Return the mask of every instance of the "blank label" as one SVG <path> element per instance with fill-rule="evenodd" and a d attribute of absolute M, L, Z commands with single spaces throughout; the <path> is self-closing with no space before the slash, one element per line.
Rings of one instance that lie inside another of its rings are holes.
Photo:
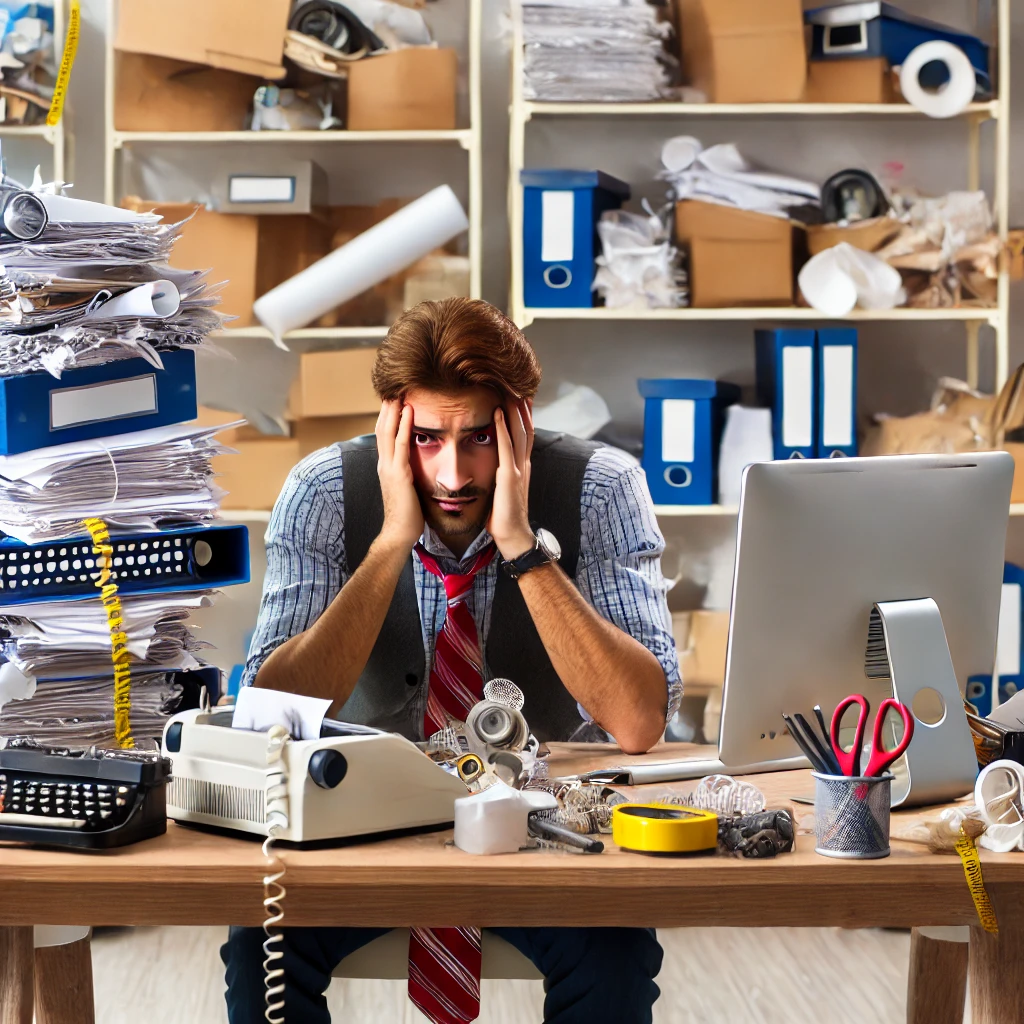
<path fill-rule="evenodd" d="M 852 346 L 837 345 L 827 346 L 822 347 L 823 413 L 822 434 L 823 444 L 829 449 L 849 447 L 853 444 L 854 351 Z"/>
<path fill-rule="evenodd" d="M 999 617 L 996 656 L 996 676 L 1018 675 L 1021 673 L 1021 589 L 1019 584 L 1004 584 L 1002 590 Z"/>
<path fill-rule="evenodd" d="M 695 455 L 695 404 L 694 400 L 667 399 L 662 402 L 662 461 L 666 463 L 693 463 Z"/>
<path fill-rule="evenodd" d="M 158 408 L 155 373 L 97 385 L 52 391 L 50 397 L 51 429 L 55 430 L 93 422 L 113 420 L 156 412 Z"/>
<path fill-rule="evenodd" d="M 574 191 L 542 191 L 542 239 L 541 258 L 542 262 L 568 262 L 573 260 L 574 252 L 573 232 L 574 226 Z"/>
<path fill-rule="evenodd" d="M 813 349 L 809 347 L 786 346 L 782 350 L 782 382 L 783 404 L 782 444 L 790 448 L 805 448 L 813 445 Z"/>
<path fill-rule="evenodd" d="M 270 203 L 274 202 L 289 203 L 295 200 L 296 182 L 294 176 L 232 176 L 229 180 L 229 202 L 234 203 Z"/>

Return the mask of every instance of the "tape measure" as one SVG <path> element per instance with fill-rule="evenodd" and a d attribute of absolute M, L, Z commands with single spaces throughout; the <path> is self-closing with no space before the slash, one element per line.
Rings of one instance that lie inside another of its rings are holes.
<path fill-rule="evenodd" d="M 612 809 L 612 833 L 614 842 L 622 849 L 638 852 L 665 853 L 685 853 L 714 849 L 717 845 L 718 817 L 713 812 L 667 804 L 619 804 Z"/>

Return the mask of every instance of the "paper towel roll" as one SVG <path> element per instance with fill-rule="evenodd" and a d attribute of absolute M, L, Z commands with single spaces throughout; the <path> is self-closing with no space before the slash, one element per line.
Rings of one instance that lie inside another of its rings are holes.
<path fill-rule="evenodd" d="M 254 303 L 254 313 L 280 344 L 282 334 L 305 325 L 385 279 L 401 271 L 469 228 L 467 216 L 451 188 L 445 184 L 432 190 L 269 292 Z"/>
<path fill-rule="evenodd" d="M 941 40 L 931 40 L 920 45 L 910 52 L 903 64 L 900 73 L 900 86 L 904 98 L 919 110 L 933 118 L 949 118 L 958 115 L 973 101 L 976 91 L 976 76 L 974 68 L 963 50 L 948 42 Z M 936 61 L 947 65 L 949 80 L 937 90 L 926 90 L 920 83 L 920 71 L 928 64 Z"/>

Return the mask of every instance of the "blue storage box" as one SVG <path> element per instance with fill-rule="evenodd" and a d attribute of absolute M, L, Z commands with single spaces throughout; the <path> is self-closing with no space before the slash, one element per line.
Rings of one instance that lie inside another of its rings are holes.
<path fill-rule="evenodd" d="M 711 505 L 716 501 L 718 453 L 726 408 L 740 400 L 739 386 L 713 380 L 647 379 L 638 381 L 639 393 L 645 399 L 643 465 L 655 504 L 692 505 Z"/>
<path fill-rule="evenodd" d="M 859 58 L 886 58 L 892 67 L 901 65 L 912 50 L 921 44 L 933 40 L 947 41 L 963 50 L 975 69 L 981 89 L 990 91 L 989 54 L 987 45 L 977 37 L 929 20 L 912 16 L 890 3 L 876 2 L 857 2 L 818 8 L 804 12 L 805 21 L 812 26 L 811 61 Z M 937 88 L 947 81 L 946 69 L 936 67 L 936 78 L 929 80 L 927 66 L 921 78 L 923 86 Z"/>
<path fill-rule="evenodd" d="M 104 364 L 65 371 L 59 379 L 44 371 L 0 378 L 0 454 L 11 455 L 57 445 L 195 420 L 197 413 L 195 354 L 190 348 L 162 352 L 163 371 L 141 358 L 112 361 Z"/>
<path fill-rule="evenodd" d="M 524 193 L 523 250 L 524 303 L 528 307 L 590 307 L 594 305 L 592 285 L 595 274 L 595 260 L 600 250 L 597 225 L 603 211 L 619 208 L 631 195 L 627 184 L 599 171 L 575 170 L 522 170 L 520 178 Z"/>
<path fill-rule="evenodd" d="M 1004 703 L 1024 687 L 1024 569 L 1011 563 L 1005 563 L 1000 608 L 995 669 L 998 680 L 998 694 L 993 692 L 993 676 L 979 674 L 968 677 L 966 696 L 977 708 L 984 718 L 999 704 Z"/>

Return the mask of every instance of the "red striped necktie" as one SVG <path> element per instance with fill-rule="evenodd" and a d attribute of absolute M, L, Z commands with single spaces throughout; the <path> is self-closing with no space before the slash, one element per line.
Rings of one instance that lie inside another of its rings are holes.
<path fill-rule="evenodd" d="M 428 737 L 446 726 L 450 718 L 464 722 L 473 706 L 482 698 L 482 655 L 476 626 L 465 600 L 472 587 L 476 574 L 489 565 L 496 553 L 493 543 L 480 552 L 464 572 L 445 574 L 434 557 L 418 544 L 415 549 L 426 570 L 442 580 L 447 597 L 447 610 L 442 629 L 437 638 L 428 686 L 428 695 L 423 734 Z M 408 988 L 410 1000 L 435 1024 L 465 1024 L 476 1019 L 479 1013 L 481 954 L 480 929 L 469 927 L 442 928 L 412 928 L 410 932 Z"/>

